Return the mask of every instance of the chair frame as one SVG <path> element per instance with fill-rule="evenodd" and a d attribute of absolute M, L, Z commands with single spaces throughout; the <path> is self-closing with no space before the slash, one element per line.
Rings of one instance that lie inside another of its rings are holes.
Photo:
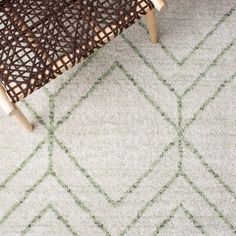
<path fill-rule="evenodd" d="M 9 97 L 5 91 L 2 85 L 0 83 L 0 106 L 5 113 L 9 116 L 14 118 L 18 124 L 27 130 L 31 132 L 33 130 L 33 126 L 28 120 L 23 113 L 17 106 L 17 105 L 12 102 L 11 101 Z M 148 28 L 149 35 L 151 42 L 155 44 L 158 43 L 159 38 L 158 35 L 158 31 L 156 15 L 155 8 L 153 9 L 148 11 L 145 16 L 146 20 L 147 30 Z M 158 11 L 162 10 L 165 6 L 165 4 L 164 0 L 156 0 L 157 2 L 156 7 Z"/>

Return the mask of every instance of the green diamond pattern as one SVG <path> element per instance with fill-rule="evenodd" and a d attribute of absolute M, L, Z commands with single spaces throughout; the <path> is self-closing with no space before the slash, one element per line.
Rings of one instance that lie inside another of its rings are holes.
<path fill-rule="evenodd" d="M 55 92 L 47 88 L 42 89 L 48 99 L 49 115 L 48 119 L 37 111 L 29 99 L 22 103 L 40 125 L 39 129 L 44 129 L 46 134 L 27 157 L 0 183 L 0 193 L 4 195 L 7 187 L 22 172 L 43 148 L 47 148 L 48 154 L 48 166 L 40 178 L 24 190 L 24 194 L 17 199 L 8 209 L 1 211 L 0 226 L 0 232 L 8 222 L 17 215 L 19 210 L 24 204 L 46 181 L 55 180 L 55 188 L 59 189 L 73 201 L 74 207 L 88 218 L 101 235 L 115 235 L 104 221 L 102 215 L 90 209 L 89 202 L 78 195 L 75 186 L 70 186 L 56 170 L 55 165 L 57 161 L 54 157 L 54 152 L 56 148 L 60 149 L 67 159 L 73 165 L 80 175 L 84 177 L 90 186 L 105 202 L 111 209 L 120 209 L 138 191 L 142 189 L 142 184 L 157 171 L 161 161 L 175 148 L 178 150 L 177 160 L 178 164 L 174 175 L 166 173 L 168 179 L 151 198 L 147 198 L 141 208 L 135 209 L 135 213 L 123 227 L 116 229 L 117 235 L 138 235 L 132 230 L 145 218 L 148 211 L 154 208 L 178 181 L 183 181 L 187 187 L 191 191 L 215 214 L 217 218 L 232 235 L 236 233 L 235 216 L 233 217 L 217 204 L 191 177 L 185 170 L 184 165 L 186 158 L 184 153 L 187 149 L 201 164 L 206 171 L 217 183 L 221 188 L 223 192 L 230 196 L 231 202 L 236 203 L 235 187 L 228 183 L 225 179 L 211 164 L 207 162 L 201 150 L 195 144 L 194 140 L 190 140 L 186 134 L 208 109 L 225 91 L 233 85 L 236 75 L 236 71 L 232 71 L 231 76 L 222 79 L 213 92 L 195 111 L 189 119 L 184 116 L 185 100 L 190 93 L 198 88 L 199 84 L 203 81 L 210 71 L 216 67 L 227 54 L 232 51 L 235 46 L 236 37 L 232 39 L 208 65 L 196 76 L 191 85 L 186 87 L 183 93 L 179 93 L 173 82 L 161 74 L 153 61 L 148 58 L 130 37 L 130 32 L 120 35 L 119 40 L 135 54 L 137 59 L 142 61 L 143 65 L 149 69 L 158 83 L 165 87 L 174 98 L 177 105 L 177 123 L 134 76 L 122 61 L 118 59 L 100 75 L 83 96 L 78 95 L 77 99 L 58 120 L 55 116 L 56 101 L 63 91 L 80 75 L 80 71 L 88 69 L 99 56 L 100 51 L 98 51 L 74 69 L 69 78 L 62 82 Z M 168 126 L 172 127 L 175 137 L 171 142 L 167 142 L 163 150 L 156 154 L 156 159 L 152 161 L 147 169 L 143 169 L 135 181 L 120 195 L 119 199 L 114 199 L 88 170 L 81 163 L 77 154 L 72 151 L 56 133 L 59 128 L 65 125 L 73 115 L 101 86 L 117 68 L 126 79 L 146 102 L 161 118 Z M 179 203 L 173 207 L 159 223 L 155 223 L 149 231 L 142 235 L 158 235 L 171 225 L 178 212 L 182 213 L 199 234 L 212 235 L 193 210 L 187 206 L 186 201 L 179 196 L 171 196 L 179 198 Z M 40 222 L 47 213 L 51 212 L 62 225 L 67 229 L 68 235 L 80 235 L 61 210 L 50 200 L 46 199 L 44 206 L 21 230 L 20 235 L 31 235 L 31 229 Z M 235 12 L 236 6 L 232 6 L 205 36 L 190 52 L 186 57 L 179 61 L 163 42 L 156 46 L 169 57 L 181 68 L 217 31 L 220 26 L 224 25 L 226 20 L 235 20 Z M 135 26 L 142 30 L 145 26 L 141 23 Z M 10 228 L 7 235 L 15 235 Z M 218 235 L 222 235 L 219 230 Z"/>

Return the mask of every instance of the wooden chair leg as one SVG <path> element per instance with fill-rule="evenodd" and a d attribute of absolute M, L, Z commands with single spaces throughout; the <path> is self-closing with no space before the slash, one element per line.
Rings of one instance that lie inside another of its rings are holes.
<path fill-rule="evenodd" d="M 19 124 L 26 129 L 31 132 L 33 131 L 33 126 L 28 120 L 19 108 L 16 107 L 15 110 L 14 109 L 10 115 L 11 116 L 16 120 L 18 124 Z"/>
<path fill-rule="evenodd" d="M 157 8 L 158 11 L 162 11 L 166 6 L 166 4 L 165 0 L 155 0 L 153 1 L 155 8 Z"/>
<path fill-rule="evenodd" d="M 158 34 L 158 29 L 156 16 L 155 9 L 151 9 L 153 10 L 149 10 L 146 15 L 146 23 L 149 33 L 150 39 L 152 43 L 158 43 L 159 39 Z"/>
<path fill-rule="evenodd" d="M 33 126 L 32 125 L 27 119 L 17 106 L 13 103 L 10 100 L 2 86 L 0 84 L 0 107 L 4 110 L 6 114 L 12 117 L 22 126 L 29 131 L 31 131 L 33 130 Z"/>

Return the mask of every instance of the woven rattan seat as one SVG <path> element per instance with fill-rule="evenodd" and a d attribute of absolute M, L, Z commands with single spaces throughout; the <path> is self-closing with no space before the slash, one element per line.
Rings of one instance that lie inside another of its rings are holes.
<path fill-rule="evenodd" d="M 40 88 L 59 75 L 83 59 L 108 42 L 132 24 L 143 15 L 150 11 L 154 6 L 151 0 L 3 0 L 0 4 L 0 83 L 13 104 Z"/>

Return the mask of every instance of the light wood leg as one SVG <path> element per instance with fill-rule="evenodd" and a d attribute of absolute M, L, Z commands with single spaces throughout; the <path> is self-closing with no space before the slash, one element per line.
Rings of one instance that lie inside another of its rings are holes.
<path fill-rule="evenodd" d="M 166 6 L 166 4 L 165 0 L 154 0 L 153 2 L 155 7 L 156 7 L 158 11 L 159 11 L 163 10 Z"/>
<path fill-rule="evenodd" d="M 31 132 L 32 132 L 33 128 L 33 126 L 27 119 L 20 109 L 16 107 L 15 110 L 14 109 L 10 115 L 11 116 L 16 120 L 18 124 L 19 124 L 26 129 Z"/>
<path fill-rule="evenodd" d="M 157 43 L 159 40 L 158 33 L 158 29 L 156 16 L 155 9 L 151 9 L 153 10 L 149 10 L 146 15 L 146 23 L 149 33 L 150 39 L 152 43 Z"/>
<path fill-rule="evenodd" d="M 32 125 L 27 119 L 17 106 L 13 103 L 10 100 L 2 86 L 0 84 L 0 106 L 8 116 L 12 116 L 19 124 L 29 131 L 31 131 L 33 130 L 33 126 Z"/>

